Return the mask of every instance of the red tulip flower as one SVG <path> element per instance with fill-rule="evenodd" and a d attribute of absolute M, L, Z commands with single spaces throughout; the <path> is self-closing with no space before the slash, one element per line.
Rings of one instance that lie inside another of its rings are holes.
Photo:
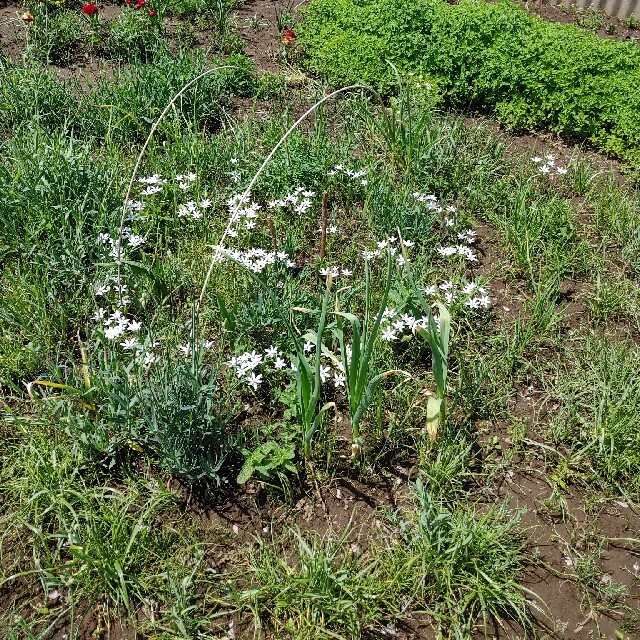
<path fill-rule="evenodd" d="M 151 17 L 155 17 L 157 15 L 157 11 L 152 9 L 152 10 L 149 11 L 149 16 Z"/>
<path fill-rule="evenodd" d="M 284 35 L 282 39 L 282 43 L 286 46 L 290 46 L 294 44 L 295 44 L 295 40 L 296 36 L 295 31 L 291 29 L 288 29 L 284 31 Z"/>
<path fill-rule="evenodd" d="M 139 9 L 145 6 L 146 6 L 146 0 L 138 0 L 135 5 L 134 9 Z"/>
<path fill-rule="evenodd" d="M 91 17 L 97 15 L 99 11 L 98 6 L 93 3 L 87 3 L 82 7 L 81 11 L 85 16 Z"/>

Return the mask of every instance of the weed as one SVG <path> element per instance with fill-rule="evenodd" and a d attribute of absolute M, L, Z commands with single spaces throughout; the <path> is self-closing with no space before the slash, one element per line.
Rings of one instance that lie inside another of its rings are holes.
<path fill-rule="evenodd" d="M 268 624 L 278 635 L 285 634 L 300 638 L 334 638 L 337 633 L 345 633 L 352 637 L 362 637 L 364 633 L 379 632 L 395 617 L 401 615 L 400 595 L 391 588 L 395 579 L 386 573 L 383 563 L 362 553 L 357 545 L 348 543 L 349 531 L 349 527 L 337 538 L 330 532 L 322 537 L 317 534 L 307 537 L 295 530 L 289 536 L 292 546 L 291 551 L 260 541 L 253 548 L 248 559 L 249 575 L 254 586 L 240 593 L 240 602 L 251 609 L 257 630 Z"/>
<path fill-rule="evenodd" d="M 629 491 L 634 491 L 634 471 L 640 455 L 637 425 L 639 391 L 636 373 L 639 363 L 637 352 L 630 350 L 624 343 L 616 344 L 606 337 L 588 337 L 581 349 L 576 354 L 576 363 L 574 367 L 561 367 L 554 393 L 560 401 L 560 408 L 553 421 L 562 440 L 570 442 L 574 451 L 578 452 L 584 464 L 593 464 L 604 481 L 615 483 L 624 483 Z"/>
<path fill-rule="evenodd" d="M 518 584 L 518 577 L 524 568 L 523 542 L 517 531 L 518 517 L 507 512 L 506 505 L 491 508 L 482 516 L 461 508 L 449 511 L 429 491 L 419 478 L 414 488 L 418 507 L 413 518 L 399 523 L 403 543 L 395 548 L 396 567 L 406 575 L 417 607 L 424 607 L 437 622 L 440 632 L 450 637 L 469 637 L 478 618 L 482 618 L 485 625 L 491 620 L 511 619 L 517 621 L 526 632 L 533 629 L 527 601 L 528 592 Z"/>

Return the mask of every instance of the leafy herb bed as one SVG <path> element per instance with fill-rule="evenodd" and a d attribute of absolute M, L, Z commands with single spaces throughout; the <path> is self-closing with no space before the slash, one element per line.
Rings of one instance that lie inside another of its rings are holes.
<path fill-rule="evenodd" d="M 387 61 L 391 61 L 405 74 L 428 75 L 452 107 L 491 108 L 508 127 L 528 130 L 544 127 L 575 140 L 587 140 L 598 148 L 618 156 L 635 169 L 640 168 L 640 49 L 635 44 L 601 39 L 575 26 L 545 22 L 507 1 L 498 3 L 472 2 L 450 5 L 439 0 L 312 0 L 299 29 L 300 41 L 308 55 L 308 67 L 337 85 L 358 82 L 370 83 L 385 93 L 396 87 L 394 73 Z"/>

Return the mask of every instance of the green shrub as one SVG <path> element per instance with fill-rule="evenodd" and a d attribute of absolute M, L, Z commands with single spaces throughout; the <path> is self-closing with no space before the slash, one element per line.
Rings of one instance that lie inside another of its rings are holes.
<path fill-rule="evenodd" d="M 640 49 L 632 43 L 604 40 L 574 25 L 548 23 L 529 14 L 510 2 L 490 3 L 473 1 L 452 5 L 434 0 L 313 0 L 299 29 L 299 40 L 309 56 L 308 65 L 311 70 L 324 76 L 333 84 L 368 83 L 387 93 L 395 86 L 392 71 L 387 61 L 393 62 L 405 74 L 420 72 L 432 75 L 451 107 L 491 108 L 507 126 L 519 129 L 547 128 L 571 138 L 587 140 L 601 149 L 616 155 L 635 167 L 640 167 Z"/>

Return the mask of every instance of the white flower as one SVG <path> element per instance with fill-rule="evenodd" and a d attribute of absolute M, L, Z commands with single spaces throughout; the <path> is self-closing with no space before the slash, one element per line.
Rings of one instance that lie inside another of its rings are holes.
<path fill-rule="evenodd" d="M 562 167 L 556 167 L 556 172 L 560 175 L 564 175 L 567 173 L 567 169 Z"/>
<path fill-rule="evenodd" d="M 190 353 L 190 347 L 189 343 L 184 345 L 178 345 L 178 349 L 184 356 L 188 356 Z"/>
<path fill-rule="evenodd" d="M 200 207 L 204 209 L 208 208 L 211 206 L 212 202 L 210 199 L 205 199 L 200 202 Z"/>
<path fill-rule="evenodd" d="M 364 179 L 361 180 L 361 185 L 363 186 L 367 186 L 368 184 L 368 180 Z"/>
<path fill-rule="evenodd" d="M 107 339 L 112 340 L 119 337 L 124 333 L 125 329 L 122 325 L 116 324 L 105 329 L 104 334 Z"/>
<path fill-rule="evenodd" d="M 539 172 L 545 174 L 551 173 L 550 172 L 550 166 L 546 165 L 544 165 L 539 168 Z"/>
<path fill-rule="evenodd" d="M 303 349 L 304 353 L 308 353 L 315 349 L 315 345 L 311 342 L 310 341 L 306 341 L 303 346 Z"/>
<path fill-rule="evenodd" d="M 109 285 L 98 285 L 96 289 L 96 295 L 99 296 L 103 296 L 107 294 L 111 289 Z"/>
<path fill-rule="evenodd" d="M 543 159 L 540 157 L 536 156 L 531 159 L 532 162 L 537 163 L 541 163 Z"/>
<path fill-rule="evenodd" d="M 330 377 L 331 375 L 331 368 L 328 366 L 321 366 L 320 369 L 320 375 L 321 381 L 322 383 L 326 383 Z"/>
<path fill-rule="evenodd" d="M 425 295 L 430 296 L 432 296 L 436 295 L 437 290 L 436 285 L 428 285 L 424 290 Z"/>
<path fill-rule="evenodd" d="M 145 355 L 143 363 L 146 367 L 154 363 L 158 360 L 158 356 L 157 356 L 151 352 L 147 352 Z"/>
<path fill-rule="evenodd" d="M 383 322 L 387 321 L 396 316 L 396 309 L 391 307 L 387 307 L 383 312 L 381 319 L 382 323 Z"/>
<path fill-rule="evenodd" d="M 272 359 L 277 357 L 278 355 L 278 350 L 276 346 L 269 346 L 265 351 L 265 357 L 270 358 Z"/>
<path fill-rule="evenodd" d="M 152 176 L 144 178 L 139 178 L 138 182 L 145 184 L 151 184 L 149 185 L 158 184 L 166 184 L 166 180 L 161 178 L 160 174 L 153 174 Z"/>
<path fill-rule="evenodd" d="M 381 339 L 387 341 L 394 341 L 397 337 L 395 332 L 392 328 L 388 326 L 384 330 L 381 334 Z"/>
<path fill-rule="evenodd" d="M 258 386 L 262 383 L 262 374 L 256 374 L 252 372 L 249 376 L 245 378 L 245 382 L 246 382 L 248 386 L 257 391 Z"/>
<path fill-rule="evenodd" d="M 410 248 L 414 246 L 415 244 L 415 242 L 408 240 L 404 239 L 403 242 L 404 246 Z"/>
<path fill-rule="evenodd" d="M 282 369 L 286 367 L 286 361 L 279 357 L 278 356 L 275 360 L 274 365 L 275 369 Z"/>
<path fill-rule="evenodd" d="M 230 159 L 230 163 L 234 165 L 238 164 L 238 158 L 233 157 L 233 158 Z"/>
<path fill-rule="evenodd" d="M 444 221 L 445 226 L 449 227 L 453 227 L 455 223 L 455 222 L 454 218 L 445 218 Z"/>
<path fill-rule="evenodd" d="M 134 234 L 130 234 L 129 236 L 128 234 L 128 242 L 130 246 L 134 248 L 143 245 L 146 241 L 146 240 L 143 236 Z"/>
<path fill-rule="evenodd" d="M 349 277 L 352 276 L 352 271 L 348 269 L 342 269 L 341 271 L 341 275 L 345 277 Z"/>
<path fill-rule="evenodd" d="M 144 202 L 140 201 L 132 200 L 127 201 L 127 206 L 130 211 L 134 211 L 139 212 L 143 210 L 144 210 L 145 206 L 146 206 Z"/>
<path fill-rule="evenodd" d="M 457 233 L 457 237 L 464 242 L 471 243 L 475 242 L 476 238 L 476 231 L 472 230 L 467 230 Z"/>
<path fill-rule="evenodd" d="M 162 187 L 150 185 L 141 192 L 141 194 L 146 196 L 151 195 L 153 195 L 162 191 Z"/>
<path fill-rule="evenodd" d="M 135 338 L 128 338 L 130 339 L 126 339 L 122 342 L 119 344 L 126 350 L 131 350 L 136 348 L 137 346 L 137 342 Z"/>
<path fill-rule="evenodd" d="M 335 372 L 333 382 L 334 380 L 334 385 L 337 387 L 344 387 L 345 385 L 346 380 L 346 376 L 340 373 L 336 373 Z"/>
<path fill-rule="evenodd" d="M 472 282 L 465 284 L 462 290 L 464 294 L 469 294 L 473 292 L 477 287 L 477 286 L 479 286 Z"/>
<path fill-rule="evenodd" d="M 92 317 L 93 319 L 97 321 L 101 320 L 105 317 L 106 311 L 102 308 L 98 308 Z"/>
<path fill-rule="evenodd" d="M 135 332 L 139 331 L 142 325 L 143 324 L 139 321 L 131 321 L 128 323 L 128 327 L 127 327 L 130 332 Z"/>

